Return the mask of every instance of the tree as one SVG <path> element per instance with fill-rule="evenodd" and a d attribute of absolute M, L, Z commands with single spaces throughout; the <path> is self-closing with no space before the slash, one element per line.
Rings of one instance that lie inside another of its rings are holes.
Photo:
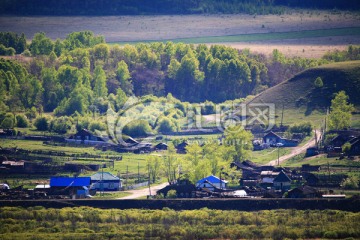
<path fill-rule="evenodd" d="M 101 68 L 103 67 L 99 65 L 95 67 L 94 74 L 94 90 L 93 88 L 95 98 L 100 97 L 107 97 L 108 93 L 108 90 L 106 84 L 106 78 L 105 71 Z"/>
<path fill-rule="evenodd" d="M 336 94 L 334 98 L 331 102 L 330 112 L 329 117 L 329 129 L 332 130 L 341 130 L 350 127 L 351 123 L 351 112 L 355 110 L 353 105 L 348 103 L 348 101 L 349 97 L 346 95 L 345 91 L 340 91 L 340 92 Z"/>
<path fill-rule="evenodd" d="M 161 167 L 161 158 L 158 156 L 149 156 L 147 159 L 147 164 L 149 172 L 149 174 L 151 179 L 149 180 L 153 183 L 155 183 L 157 178 L 159 178 L 159 175 Z"/>
<path fill-rule="evenodd" d="M 169 183 L 170 183 L 176 180 L 178 176 L 176 176 L 176 173 L 179 172 L 179 168 L 181 167 L 181 163 L 180 159 L 176 157 L 176 150 L 173 144 L 170 143 L 168 146 L 168 149 L 165 156 L 163 156 L 163 165 L 162 165 L 164 170 L 165 176 L 167 179 Z"/>
<path fill-rule="evenodd" d="M 129 71 L 128 66 L 125 61 L 123 61 L 123 60 L 119 62 L 118 65 L 116 73 L 117 80 L 119 81 L 120 85 L 120 86 L 124 91 L 125 93 L 130 94 L 132 93 L 133 87 L 130 80 L 131 76 Z"/>
<path fill-rule="evenodd" d="M 120 110 L 126 102 L 128 98 L 125 93 L 121 88 L 118 88 L 116 94 L 116 106 L 117 110 Z"/>
<path fill-rule="evenodd" d="M 54 45 L 50 38 L 47 38 L 45 34 L 46 33 L 41 32 L 35 34 L 30 45 L 30 50 L 33 56 L 34 55 L 48 55 L 53 51 L 54 47 Z"/>
<path fill-rule="evenodd" d="M 28 127 L 29 123 L 27 117 L 24 115 L 16 115 L 16 117 L 17 127 L 22 128 L 24 128 Z"/>
<path fill-rule="evenodd" d="M 231 151 L 234 155 L 233 154 L 234 161 L 240 161 L 247 160 L 250 156 L 253 147 L 252 144 L 253 134 L 252 136 L 251 132 L 245 130 L 242 126 L 238 125 L 236 126 L 230 126 L 226 129 L 224 133 L 225 135 L 225 146 L 229 147 L 230 153 Z"/>
<path fill-rule="evenodd" d="M 34 125 L 38 131 L 47 131 L 49 129 L 49 125 L 48 120 L 46 117 L 40 117 L 36 119 Z"/>

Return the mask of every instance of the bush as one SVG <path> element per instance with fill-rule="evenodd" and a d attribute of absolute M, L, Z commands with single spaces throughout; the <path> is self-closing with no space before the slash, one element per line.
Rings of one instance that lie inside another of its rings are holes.
<path fill-rule="evenodd" d="M 354 190 L 359 189 L 359 179 L 354 176 L 350 177 L 349 177 L 343 180 L 342 184 L 341 182 L 341 187 L 345 189 L 347 189 Z"/>
<path fill-rule="evenodd" d="M 31 52 L 27 49 L 21 54 L 26 57 L 31 57 Z"/>
<path fill-rule="evenodd" d="M 215 104 L 213 102 L 207 101 L 201 106 L 201 114 L 205 115 L 214 114 L 215 112 Z"/>
<path fill-rule="evenodd" d="M 328 231 L 324 233 L 324 238 L 331 239 L 336 239 L 338 236 L 336 232 L 332 231 Z"/>
<path fill-rule="evenodd" d="M 16 52 L 14 48 L 10 47 L 8 48 L 7 49 L 4 45 L 0 44 L 0 55 L 10 56 L 14 56 Z"/>
<path fill-rule="evenodd" d="M 152 130 L 148 122 L 143 120 L 137 120 L 132 122 L 131 122 L 124 127 L 122 133 L 128 135 L 132 137 L 142 137 L 152 134 Z"/>
<path fill-rule="evenodd" d="M 314 82 L 315 87 L 318 88 L 322 88 L 323 86 L 323 82 L 321 78 L 319 77 L 317 77 Z"/>
<path fill-rule="evenodd" d="M 50 128 L 49 127 L 48 119 L 44 117 L 41 117 L 36 119 L 34 125 L 38 131 L 46 131 Z"/>
<path fill-rule="evenodd" d="M 63 134 L 67 133 L 68 130 L 70 130 L 73 123 L 71 118 L 67 117 L 58 117 L 60 118 L 56 118 L 51 121 L 50 124 L 49 130 L 53 132 L 60 133 L 58 134 Z"/>
<path fill-rule="evenodd" d="M 94 121 L 89 124 L 89 129 L 91 132 L 95 132 L 96 130 L 101 131 L 105 131 L 107 129 L 106 124 L 102 123 L 103 122 Z"/>
<path fill-rule="evenodd" d="M 16 118 L 16 122 L 17 122 L 16 126 L 20 128 L 25 128 L 29 126 L 29 123 L 27 117 L 24 115 L 17 115 Z"/>
<path fill-rule="evenodd" d="M 162 133 L 166 133 L 175 132 L 176 130 L 176 126 L 169 118 L 165 117 L 163 117 L 159 122 L 157 128 L 158 132 Z"/>
<path fill-rule="evenodd" d="M 307 122 L 305 123 L 304 123 L 290 127 L 289 131 L 292 133 L 302 133 L 308 135 L 306 136 L 310 136 L 313 129 L 312 125 L 310 124 L 312 123 Z"/>
<path fill-rule="evenodd" d="M 177 198 L 177 191 L 175 190 L 170 190 L 169 192 L 168 190 L 167 197 L 168 198 Z"/>

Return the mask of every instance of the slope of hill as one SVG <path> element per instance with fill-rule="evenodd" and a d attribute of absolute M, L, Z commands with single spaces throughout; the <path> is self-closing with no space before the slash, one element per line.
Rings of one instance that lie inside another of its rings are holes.
<path fill-rule="evenodd" d="M 273 87 L 261 93 L 251 100 L 251 103 L 274 103 L 277 109 L 281 108 L 284 104 L 284 109 L 291 109 L 306 108 L 306 113 L 310 113 L 315 109 L 320 110 L 330 106 L 331 100 L 337 92 L 344 90 L 349 96 L 351 103 L 358 106 L 360 105 L 360 61 L 353 61 L 349 62 L 336 63 L 314 68 L 301 72 L 291 79 Z M 323 82 L 323 87 L 316 87 L 314 82 L 317 77 L 321 78 Z"/>

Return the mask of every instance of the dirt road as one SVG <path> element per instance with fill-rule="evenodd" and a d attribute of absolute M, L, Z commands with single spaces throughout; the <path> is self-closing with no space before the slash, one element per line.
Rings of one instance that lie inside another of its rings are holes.
<path fill-rule="evenodd" d="M 307 148 L 315 146 L 316 140 L 315 142 L 315 137 L 312 137 L 307 143 L 302 146 L 294 147 L 291 152 L 291 153 L 288 154 L 280 157 L 279 160 L 277 159 L 270 161 L 267 165 L 275 166 L 276 165 L 280 164 L 289 159 L 306 151 Z M 321 138 L 320 131 L 317 131 L 318 139 L 318 140 Z"/>
<path fill-rule="evenodd" d="M 149 188 L 145 188 L 136 190 L 125 191 L 131 193 L 131 195 L 120 198 L 118 199 L 135 199 L 149 195 Z M 150 187 L 151 191 L 151 195 L 155 195 L 157 191 L 163 188 L 169 184 L 167 183 L 163 183 L 159 185 L 155 185 Z"/>

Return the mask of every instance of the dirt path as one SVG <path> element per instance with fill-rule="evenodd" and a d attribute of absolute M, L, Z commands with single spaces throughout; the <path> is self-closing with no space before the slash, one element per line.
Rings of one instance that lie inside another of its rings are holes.
<path fill-rule="evenodd" d="M 315 137 L 312 137 L 307 143 L 302 146 L 294 147 L 291 152 L 291 153 L 288 154 L 280 157 L 279 160 L 277 159 L 270 161 L 267 165 L 273 166 L 278 165 L 278 161 L 280 164 L 293 157 L 300 154 L 301 153 L 305 152 L 307 148 L 315 146 L 316 140 L 315 142 Z M 321 138 L 320 131 L 317 131 L 318 136 L 318 140 Z"/>
<path fill-rule="evenodd" d="M 146 188 L 142 189 L 125 191 L 131 193 L 131 195 L 120 198 L 117 199 L 135 199 L 149 195 L 149 188 Z M 167 183 L 163 183 L 158 185 L 152 186 L 150 187 L 152 196 L 153 195 L 155 195 L 157 191 L 163 188 L 169 184 Z"/>

